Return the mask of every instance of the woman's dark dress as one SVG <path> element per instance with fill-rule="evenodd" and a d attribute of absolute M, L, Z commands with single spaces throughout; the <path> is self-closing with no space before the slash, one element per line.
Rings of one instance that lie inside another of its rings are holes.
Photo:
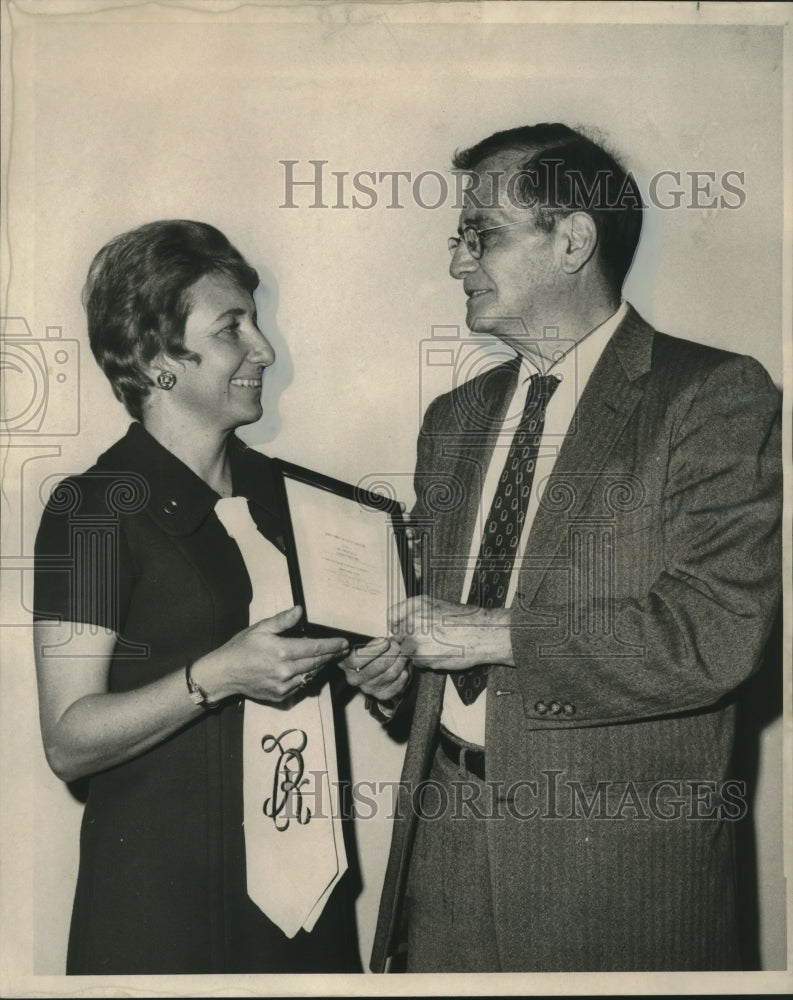
<path fill-rule="evenodd" d="M 248 899 L 245 888 L 241 748 L 243 699 L 232 699 L 135 759 L 91 777 L 82 827 L 80 866 L 69 941 L 68 974 L 359 971 L 350 873 L 340 882 L 313 932 L 289 939 Z M 119 635 L 110 670 L 109 691 L 131 690 L 174 671 L 219 646 L 247 625 L 251 587 L 240 553 L 213 512 L 218 495 L 135 422 L 124 438 L 111 447 L 86 474 L 65 480 L 52 493 L 36 541 L 35 618 L 59 618 L 113 628 Z M 270 460 L 233 439 L 230 446 L 234 494 L 246 496 L 257 527 L 275 544 L 281 543 L 281 522 Z"/>

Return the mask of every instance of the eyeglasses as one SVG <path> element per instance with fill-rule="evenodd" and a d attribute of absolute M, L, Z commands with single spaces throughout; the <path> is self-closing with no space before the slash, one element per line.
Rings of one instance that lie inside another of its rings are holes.
<path fill-rule="evenodd" d="M 453 236 L 448 238 L 449 253 L 453 255 L 463 241 L 467 250 L 473 259 L 481 259 L 483 252 L 481 236 L 487 233 L 502 229 L 530 223 L 534 224 L 535 219 L 527 219 L 484 229 L 478 229 L 473 226 L 467 226 L 462 229 L 461 236 Z"/>

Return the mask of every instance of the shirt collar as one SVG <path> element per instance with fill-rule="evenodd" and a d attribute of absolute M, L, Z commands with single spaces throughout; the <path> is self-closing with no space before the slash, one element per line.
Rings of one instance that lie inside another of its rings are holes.
<path fill-rule="evenodd" d="M 579 382 L 583 373 L 590 373 L 607 343 L 629 311 L 628 303 L 623 299 L 618 309 L 601 324 L 574 343 L 560 341 L 560 350 L 564 354 L 547 370 L 546 374 L 563 375 L 573 366 L 577 366 Z M 521 383 L 540 372 L 537 366 L 528 358 L 520 356 L 519 378 Z"/>

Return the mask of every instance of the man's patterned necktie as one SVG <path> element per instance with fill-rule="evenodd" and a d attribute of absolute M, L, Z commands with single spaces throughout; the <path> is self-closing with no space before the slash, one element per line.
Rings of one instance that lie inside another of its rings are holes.
<path fill-rule="evenodd" d="M 498 482 L 484 530 L 467 602 L 485 608 L 503 607 L 526 515 L 544 424 L 546 407 L 559 382 L 554 375 L 533 375 L 522 417 L 511 444 L 505 464 Z M 489 664 L 480 664 L 468 670 L 452 673 L 458 694 L 465 705 L 471 705 L 485 689 Z"/>

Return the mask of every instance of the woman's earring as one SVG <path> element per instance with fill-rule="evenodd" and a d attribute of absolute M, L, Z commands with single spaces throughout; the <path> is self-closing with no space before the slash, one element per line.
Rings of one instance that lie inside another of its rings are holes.
<path fill-rule="evenodd" d="M 177 381 L 175 374 L 169 371 L 161 371 L 157 377 L 157 384 L 164 390 L 171 390 Z"/>

